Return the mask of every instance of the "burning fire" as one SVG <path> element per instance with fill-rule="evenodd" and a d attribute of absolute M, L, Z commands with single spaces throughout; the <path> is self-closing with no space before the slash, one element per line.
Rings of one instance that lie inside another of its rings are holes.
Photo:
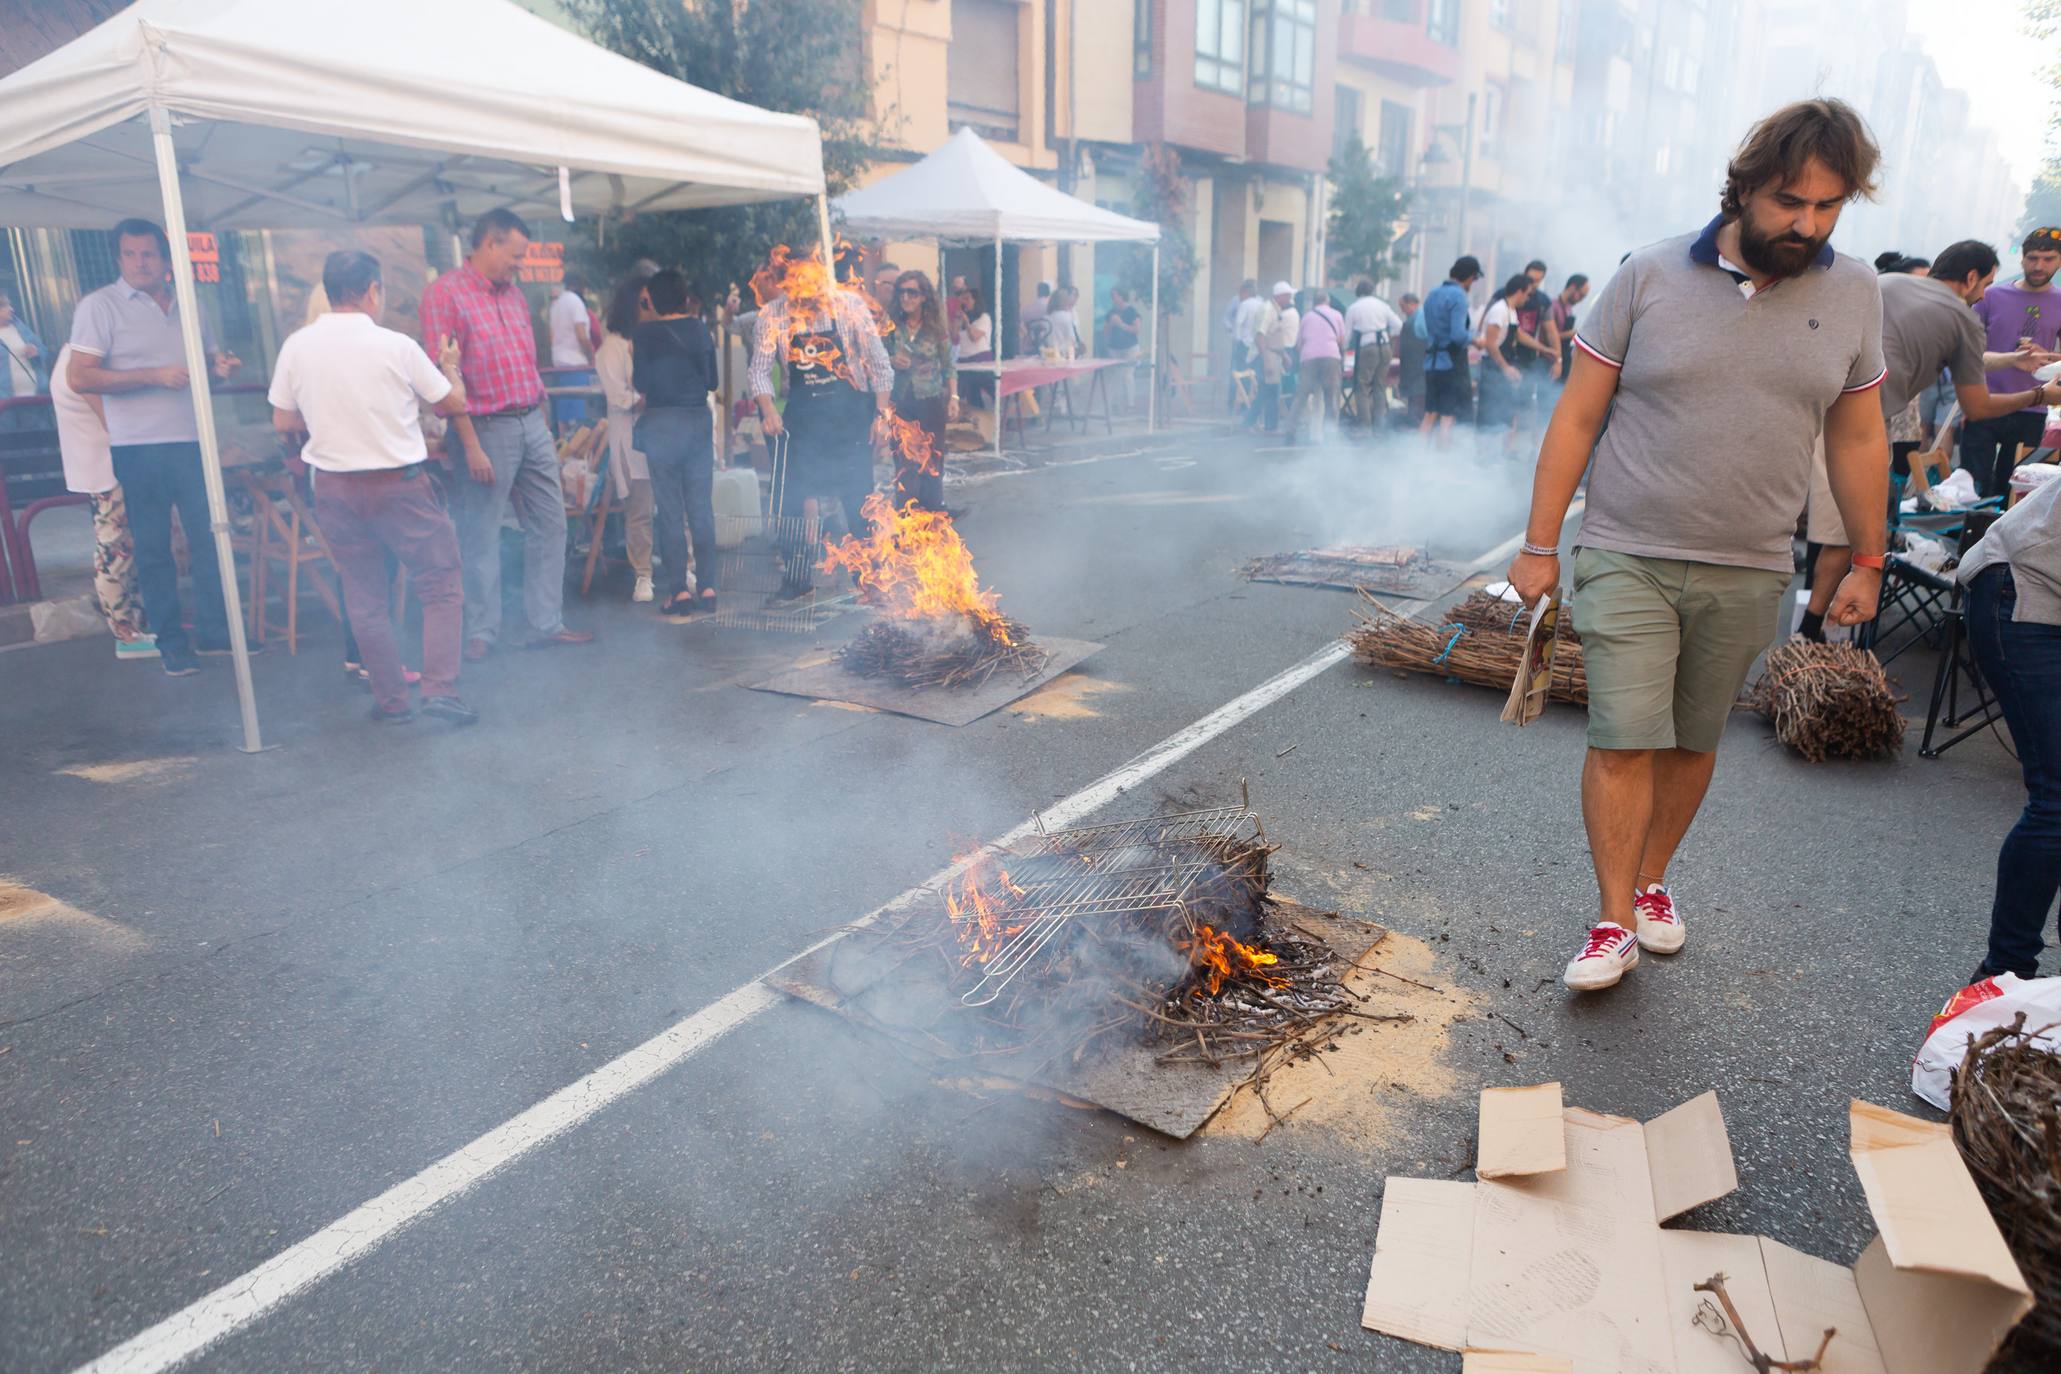
<path fill-rule="evenodd" d="M 946 907 L 962 945 L 969 947 L 964 963 L 986 963 L 1006 941 L 1024 929 L 1020 921 L 1011 925 L 1007 908 L 1027 892 L 1010 878 L 1008 871 L 986 855 L 978 855 L 946 889 Z"/>
<path fill-rule="evenodd" d="M 1189 955 L 1192 964 L 1205 974 L 1206 986 L 1194 990 L 1197 995 L 1216 995 L 1228 979 L 1242 975 L 1253 977 L 1268 987 L 1287 986 L 1287 980 L 1259 971 L 1278 962 L 1278 955 L 1242 943 L 1204 923 L 1198 926 L 1194 937 L 1180 942 L 1182 950 Z"/>
<path fill-rule="evenodd" d="M 822 568 L 827 573 L 841 567 L 850 571 L 866 599 L 897 619 L 948 621 L 963 616 L 979 632 L 1003 647 L 1013 644 L 1006 619 L 995 608 L 997 594 L 980 589 L 970 552 L 945 513 L 921 510 L 912 503 L 898 511 L 885 496 L 877 492 L 867 496 L 862 511 L 872 523 L 872 534 L 864 541 L 847 534 L 841 544 L 828 550 Z"/>

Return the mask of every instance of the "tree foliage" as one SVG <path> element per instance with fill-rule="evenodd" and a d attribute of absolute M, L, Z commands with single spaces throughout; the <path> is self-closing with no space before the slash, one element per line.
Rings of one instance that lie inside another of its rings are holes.
<path fill-rule="evenodd" d="M 2061 54 L 2061 0 L 2025 0 L 2025 29 L 2035 41 L 2034 50 L 2048 55 L 2041 74 L 2049 92 L 2047 155 L 2030 188 L 2020 229 L 2021 235 L 2043 225 L 2061 224 Z"/>
<path fill-rule="evenodd" d="M 1409 196 L 1398 179 L 1378 175 L 1368 150 L 1356 131 L 1330 162 L 1331 201 L 1326 224 L 1326 247 L 1331 279 L 1338 282 L 1361 276 L 1377 281 L 1392 276 L 1406 254 L 1396 244 L 1398 226 L 1409 209 Z"/>
<path fill-rule="evenodd" d="M 1193 185 L 1182 172 L 1179 152 L 1157 141 L 1144 147 L 1134 179 L 1137 216 L 1160 226 L 1158 298 L 1161 314 L 1171 316 L 1180 314 L 1198 270 L 1198 261 L 1189 224 L 1193 203 Z M 1122 272 L 1122 283 L 1145 305 L 1151 288 L 1149 251 L 1138 254 Z"/>
<path fill-rule="evenodd" d="M 859 0 L 567 0 L 571 15 L 597 43 L 689 84 L 765 109 L 811 115 L 822 129 L 825 171 L 832 197 L 840 193 L 866 164 L 874 149 L 870 88 L 865 72 Z M 600 283 L 616 280 L 640 257 L 682 269 L 704 301 L 719 301 L 730 283 L 743 284 L 775 242 L 813 248 L 818 236 L 814 203 L 803 198 L 754 205 L 581 221 L 572 227 L 570 251 Z"/>

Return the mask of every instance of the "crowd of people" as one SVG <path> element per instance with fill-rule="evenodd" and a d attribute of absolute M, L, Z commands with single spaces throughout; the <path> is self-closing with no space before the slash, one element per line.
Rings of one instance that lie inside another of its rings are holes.
<path fill-rule="evenodd" d="M 1514 457 L 1543 424 L 1570 366 L 1577 310 L 1588 295 L 1589 277 L 1571 273 L 1556 294 L 1546 295 L 1547 264 L 1536 259 L 1478 306 L 1471 294 L 1484 275 L 1479 260 L 1468 254 L 1455 262 L 1447 279 L 1424 300 L 1405 292 L 1391 305 L 1365 277 L 1354 283 L 1350 301 L 1329 287 L 1296 288 L 1283 280 L 1261 297 L 1256 279 L 1245 280 L 1221 317 L 1231 353 L 1227 401 L 1246 430 L 1320 442 L 1345 418 L 1363 436 L 1410 429 L 1431 435 L 1440 448 L 1450 446 L 1455 423 L 1473 423 L 1487 443 Z"/>

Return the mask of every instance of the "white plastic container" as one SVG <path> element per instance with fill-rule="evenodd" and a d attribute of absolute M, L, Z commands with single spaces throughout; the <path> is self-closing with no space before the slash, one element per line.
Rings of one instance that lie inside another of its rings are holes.
<path fill-rule="evenodd" d="M 735 549 L 747 539 L 764 533 L 759 474 L 753 467 L 741 465 L 715 472 L 713 482 L 713 506 L 716 517 L 717 545 L 719 549 Z"/>

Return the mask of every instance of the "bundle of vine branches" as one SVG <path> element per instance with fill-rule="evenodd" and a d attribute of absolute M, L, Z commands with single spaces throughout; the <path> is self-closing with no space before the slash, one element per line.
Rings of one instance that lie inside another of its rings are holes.
<path fill-rule="evenodd" d="M 1768 652 L 1764 674 L 1749 693 L 1750 704 L 1774 724 L 1776 737 L 1813 763 L 1833 758 L 1894 757 L 1902 748 L 1905 724 L 1882 666 L 1872 653 L 1849 644 L 1822 644 L 1798 639 L 1785 642 Z"/>
<path fill-rule="evenodd" d="M 2061 1366 L 2061 1058 L 2048 1046 L 2027 1038 L 2023 1013 L 2011 1025 L 1998 1027 L 1973 1041 L 1951 1081 L 1950 1120 L 1955 1142 L 2035 1296 L 2035 1308 L 2020 1322 L 1989 1369 L 1995 1374 L 2052 1370 Z"/>
<path fill-rule="evenodd" d="M 1509 600 L 1478 590 L 1444 613 L 1444 620 L 1475 629 L 1522 635 L 1528 630 L 1530 611 L 1522 602 Z M 1581 642 L 1572 620 L 1572 603 L 1563 603 L 1559 623 L 1559 641 L 1561 649 Z"/>
<path fill-rule="evenodd" d="M 1494 623 L 1472 625 L 1450 618 L 1428 621 L 1401 616 L 1368 597 L 1371 613 L 1362 612 L 1362 623 L 1347 636 L 1358 661 L 1369 665 L 1435 675 L 1508 692 L 1523 660 L 1528 618 L 1514 630 L 1505 629 L 1509 612 L 1477 607 L 1476 617 L 1495 616 Z M 1586 706 L 1588 685 L 1580 642 L 1563 638 L 1555 652 L 1550 691 L 1551 699 Z"/>
<path fill-rule="evenodd" d="M 875 620 L 837 652 L 840 665 L 861 677 L 882 677 L 911 688 L 979 686 L 1001 670 L 1015 671 L 1028 680 L 1043 670 L 1050 654 L 1030 640 L 1027 626 L 1005 618 L 987 625 L 967 621 L 963 634 L 940 634 L 925 622 Z"/>

